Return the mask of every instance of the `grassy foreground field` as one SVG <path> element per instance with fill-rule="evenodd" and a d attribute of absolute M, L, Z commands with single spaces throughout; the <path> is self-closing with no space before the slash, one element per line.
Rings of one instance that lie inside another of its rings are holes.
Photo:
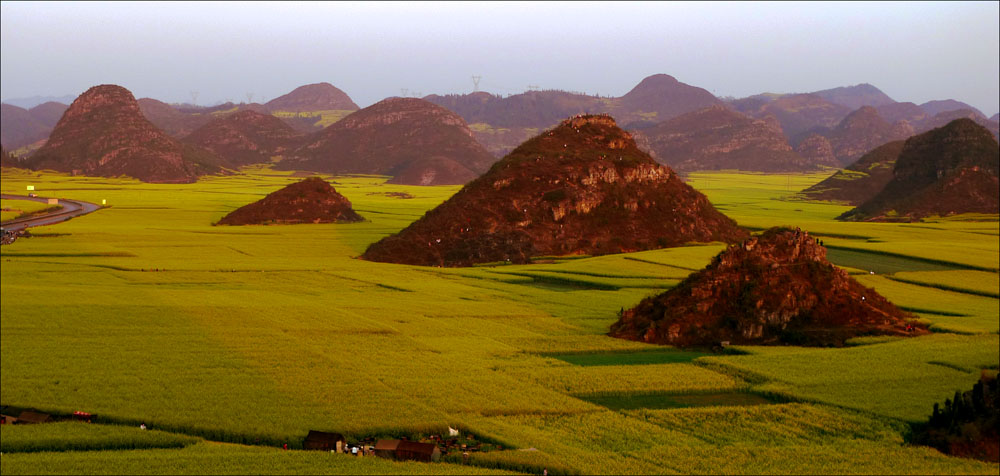
<path fill-rule="evenodd" d="M 850 268 L 861 281 L 924 318 L 937 333 L 913 339 L 862 339 L 842 349 L 741 347 L 739 355 L 704 355 L 669 351 L 604 336 L 619 310 L 676 284 L 724 248 L 720 243 L 611 256 L 557 258 L 546 264 L 446 269 L 364 262 L 356 258 L 369 244 L 404 227 L 459 188 L 385 185 L 385 177 L 327 177 L 367 221 L 358 224 L 237 227 L 213 226 L 226 213 L 300 178 L 287 173 L 252 167 L 235 176 L 206 178 L 194 184 L 170 185 L 3 170 L 2 192 L 21 193 L 30 182 L 40 195 L 109 203 L 110 207 L 34 233 L 0 250 L 0 403 L 63 413 L 89 411 L 106 423 L 137 425 L 204 439 L 179 449 L 103 449 L 64 443 L 69 452 L 3 451 L 2 473 L 445 473 L 471 470 L 453 463 L 410 464 L 216 443 L 299 447 L 309 429 L 346 433 L 350 441 L 366 436 L 427 434 L 457 427 L 501 443 L 506 450 L 473 455 L 473 465 L 529 472 L 604 473 L 997 473 L 998 465 L 948 457 L 930 449 L 906 446 L 907 423 L 925 419 L 933 404 L 973 385 L 982 369 L 998 366 L 998 217 L 967 220 L 940 219 L 914 224 L 839 223 L 832 219 L 850 207 L 787 199 L 796 191 L 824 179 L 824 175 L 692 174 L 689 182 L 742 225 L 761 229 L 777 225 L 798 226 L 823 239 L 834 262 Z"/>

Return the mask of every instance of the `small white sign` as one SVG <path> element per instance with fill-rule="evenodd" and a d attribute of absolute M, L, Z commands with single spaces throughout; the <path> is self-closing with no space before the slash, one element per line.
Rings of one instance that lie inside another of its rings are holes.
<path fill-rule="evenodd" d="M 34 191 L 35 189 L 36 188 L 32 185 L 27 185 L 27 190 L 30 191 Z"/>

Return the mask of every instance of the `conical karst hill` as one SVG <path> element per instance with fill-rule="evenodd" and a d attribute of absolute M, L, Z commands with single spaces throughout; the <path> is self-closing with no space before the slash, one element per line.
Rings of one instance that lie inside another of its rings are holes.
<path fill-rule="evenodd" d="M 301 86 L 286 94 L 267 102 L 263 107 L 268 111 L 285 111 L 296 112 L 330 110 L 358 110 L 359 108 L 347 94 L 338 88 L 327 82 L 322 82 Z"/>
<path fill-rule="evenodd" d="M 217 223 L 224 225 L 279 224 L 322 223 L 356 222 L 364 219 L 352 209 L 351 202 L 327 182 L 320 177 L 312 177 L 289 185 L 269 194 L 261 200 L 244 206 L 230 213 Z"/>
<path fill-rule="evenodd" d="M 659 161 L 678 171 L 738 169 L 744 171 L 779 172 L 800 171 L 815 169 L 817 165 L 809 162 L 793 150 L 777 122 L 751 118 L 743 114 L 720 105 L 683 114 L 643 130 L 643 134 L 649 139 L 649 146 Z"/>
<path fill-rule="evenodd" d="M 411 185 L 431 185 L 464 184 L 486 170 L 496 159 L 477 142 L 463 119 L 455 113 L 422 99 L 410 98 L 390 98 L 351 114 L 321 131 L 308 137 L 304 145 L 293 151 L 276 168 L 288 170 L 306 170 L 318 172 L 344 174 L 376 174 L 398 176 L 421 162 L 423 166 L 443 167 L 434 174 L 435 179 L 429 183 L 422 181 L 423 173 L 410 173 L 405 175 L 415 178 Z M 451 161 L 426 161 L 435 157 L 447 159 Z M 468 170 L 455 170 L 453 164 L 458 164 Z"/>
<path fill-rule="evenodd" d="M 280 155 L 297 146 L 304 139 L 304 134 L 299 133 L 277 117 L 247 109 L 238 111 L 215 119 L 194 131 L 183 139 L 184 142 L 212 151 L 232 167 L 236 167 L 249 164 L 270 162 L 273 156 Z"/>
<path fill-rule="evenodd" d="M 576 116 L 522 144 L 484 174 L 407 228 L 370 246 L 362 257 L 375 261 L 435 266 L 466 266 L 478 263 L 510 261 L 516 263 L 530 262 L 531 256 L 581 254 L 598 255 L 676 246 L 690 242 L 737 241 L 748 236 L 735 222 L 716 210 L 703 195 L 681 181 L 675 173 L 638 149 L 631 137 L 607 115 Z"/>
<path fill-rule="evenodd" d="M 882 145 L 869 152 L 844 169 L 838 171 L 826 179 L 800 192 L 803 197 L 814 200 L 842 201 L 856 206 L 870 199 L 879 193 L 893 177 L 893 170 L 897 159 L 903 148 L 905 141 L 899 140 Z"/>
<path fill-rule="evenodd" d="M 875 291 L 862 285 L 826 260 L 826 250 L 805 232 L 796 229 L 772 228 L 761 235 L 729 248 L 716 256 L 708 266 L 662 294 L 644 299 L 635 307 L 623 312 L 619 321 L 612 325 L 609 335 L 643 342 L 681 346 L 711 346 L 727 341 L 733 344 L 760 345 L 786 344 L 816 346 L 842 345 L 847 338 L 866 335 L 916 335 L 926 333 L 926 329 L 912 320 L 913 316 L 899 309 Z"/>
<path fill-rule="evenodd" d="M 91 88 L 76 99 L 66 111 L 52 132 L 47 142 L 29 159 L 29 167 L 36 169 L 45 169 L 99 176 L 129 176 L 147 182 L 176 183 L 192 182 L 201 175 L 220 171 L 220 159 L 210 152 L 179 142 L 151 124 L 143 115 L 132 93 L 122 87 L 114 85 L 99 85 Z"/>
<path fill-rule="evenodd" d="M 1000 146 L 990 131 L 970 119 L 958 119 L 944 126 L 910 138 L 906 140 L 894 165 L 892 178 L 876 196 L 838 218 L 848 220 L 914 220 L 933 215 L 944 216 L 965 213 L 978 213 L 995 214 L 1000 212 L 1000 182 L 997 177 L 1000 166 Z"/>

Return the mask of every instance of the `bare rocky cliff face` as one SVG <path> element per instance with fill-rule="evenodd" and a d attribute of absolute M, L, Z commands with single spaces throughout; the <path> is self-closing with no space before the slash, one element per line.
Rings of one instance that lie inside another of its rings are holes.
<path fill-rule="evenodd" d="M 379 174 L 397 176 L 412 168 L 418 160 L 426 167 L 439 165 L 445 168 L 435 172 L 433 183 L 425 183 L 419 178 L 415 184 L 433 185 L 444 184 L 464 184 L 486 170 L 496 159 L 474 140 L 471 132 L 463 119 L 451 111 L 423 100 L 412 98 L 390 98 L 354 113 L 321 131 L 306 138 L 304 145 L 290 152 L 277 168 L 288 170 L 306 170 L 331 173 Z M 458 164 L 468 170 L 456 169 L 453 164 Z M 406 176 L 426 177 L 423 173 Z M 428 161 L 435 157 L 448 160 Z"/>
<path fill-rule="evenodd" d="M 80 96 L 71 104 L 55 127 L 46 144 L 31 157 L 28 164 L 35 169 L 50 169 L 87 175 L 106 176 L 125 175 L 149 182 L 191 182 L 201 175 L 220 171 L 220 159 L 209 152 L 178 142 L 151 124 L 142 114 L 134 97 L 127 89 L 113 85 L 94 86 Z"/>
<path fill-rule="evenodd" d="M 635 307 L 623 312 L 618 322 L 612 325 L 609 335 L 626 339 L 679 346 L 712 346 L 724 341 L 734 344 L 761 345 L 784 344 L 818 346 L 841 346 L 847 338 L 865 335 L 919 335 L 928 331 L 911 321 L 913 316 L 899 309 L 875 291 L 862 285 L 826 260 L 826 250 L 805 232 L 796 229 L 772 228 L 758 237 L 751 238 L 722 252 L 704 269 L 690 276 L 676 287 L 660 295 L 644 299 Z"/>
<path fill-rule="evenodd" d="M 319 177 L 311 177 L 273 192 L 260 200 L 242 207 L 230 213 L 217 223 L 221 225 L 301 224 L 312 223 L 331 223 L 356 222 L 364 219 L 352 209 L 351 202 L 327 182 Z"/>
<path fill-rule="evenodd" d="M 363 256 L 368 260 L 434 266 L 463 266 L 491 262 L 528 263 L 533 256 L 580 254 L 598 255 L 682 245 L 689 242 L 736 241 L 748 235 L 731 220 L 717 211 L 703 195 L 682 182 L 672 170 L 659 164 L 637 148 L 630 135 L 619 128 L 611 117 L 590 115 L 571 118 L 521 145 L 487 172 L 407 228 L 370 246 Z"/>

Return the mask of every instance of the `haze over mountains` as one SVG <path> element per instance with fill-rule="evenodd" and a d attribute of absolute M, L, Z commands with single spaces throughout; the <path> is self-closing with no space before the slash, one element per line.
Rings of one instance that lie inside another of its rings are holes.
<path fill-rule="evenodd" d="M 681 172 L 703 170 L 800 171 L 848 165 L 880 145 L 945 125 L 957 118 L 968 117 L 998 136 L 1000 124 L 959 100 L 930 101 L 920 105 L 895 101 L 871 84 L 862 84 L 799 94 L 764 94 L 724 101 L 704 90 L 663 73 L 646 77 L 622 97 L 599 97 L 563 91 L 531 91 L 505 97 L 484 92 L 461 95 L 428 95 L 424 99 L 460 116 L 464 124 L 448 118 L 462 132 L 435 139 L 422 146 L 411 128 L 427 127 L 418 121 L 386 134 L 381 125 L 367 140 L 359 137 L 358 117 L 338 126 L 358 108 L 346 93 L 328 82 L 305 85 L 265 103 L 226 103 L 209 107 L 169 104 L 147 97 L 137 101 L 143 117 L 170 136 L 221 153 L 222 164 L 232 167 L 260 161 L 287 160 L 282 168 L 297 166 L 318 171 L 392 174 L 395 182 L 428 184 L 465 183 L 484 171 L 488 164 L 539 132 L 574 114 L 607 113 L 633 132 L 639 147 Z M 4 149 L 26 157 L 43 144 L 67 106 L 50 102 L 28 110 L 3 104 L 2 139 Z M 275 116 L 279 121 L 268 121 L 271 134 L 278 133 L 278 122 L 284 123 L 282 144 L 263 144 L 272 140 L 262 129 L 236 139 L 236 131 L 201 133 L 186 141 L 196 131 L 236 111 L 262 122 L 264 118 L 247 114 L 248 109 L 262 116 Z M 383 163 L 358 166 L 381 152 L 360 150 L 377 142 L 391 149 Z M 323 133 L 329 146 L 306 136 Z M 313 148 L 300 148 L 294 137 L 311 144 Z M 479 149 L 485 148 L 494 157 L 488 160 Z M 402 149 L 421 150 L 404 155 Z"/>

